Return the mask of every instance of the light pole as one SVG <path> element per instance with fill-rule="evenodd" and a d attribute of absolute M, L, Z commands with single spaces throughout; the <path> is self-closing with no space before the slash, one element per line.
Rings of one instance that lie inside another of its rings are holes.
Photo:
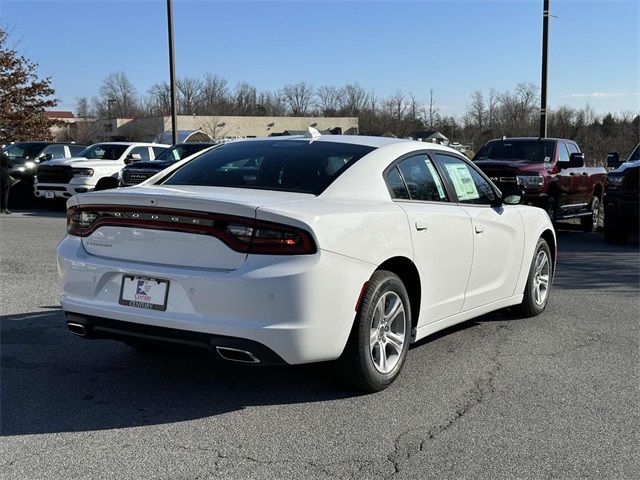
<path fill-rule="evenodd" d="M 174 52 L 173 29 L 173 10 L 172 6 L 173 2 L 172 0 L 167 0 L 168 37 L 169 47 L 169 58 L 170 80 L 171 109 L 172 125 L 172 144 L 177 144 L 177 125 L 176 98 L 175 71 Z"/>
<path fill-rule="evenodd" d="M 548 52 L 549 15 L 550 17 L 549 6 L 549 0 L 543 0 L 543 30 L 542 53 L 542 68 L 541 91 L 540 122 L 540 131 L 539 135 L 542 139 L 547 136 L 547 74 Z"/>

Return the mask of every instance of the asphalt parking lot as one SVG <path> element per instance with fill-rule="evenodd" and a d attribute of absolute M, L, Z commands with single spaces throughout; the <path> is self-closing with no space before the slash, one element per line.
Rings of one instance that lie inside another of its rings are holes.
<path fill-rule="evenodd" d="M 640 412 L 638 399 L 640 371 L 640 258 L 638 243 L 609 247 L 601 235 L 565 230 L 558 232 L 560 255 L 551 301 L 544 315 L 531 319 L 517 319 L 507 311 L 487 315 L 428 338 L 411 349 L 403 374 L 391 388 L 379 394 L 360 396 L 334 385 L 327 366 L 256 368 L 234 366 L 207 356 L 181 353 L 144 354 L 116 342 L 83 340 L 68 333 L 59 307 L 54 250 L 65 229 L 64 213 L 31 211 L 0 217 L 2 375 L 0 397 L 0 477 L 8 479 L 135 478 L 183 479 L 206 478 L 298 479 L 353 478 L 640 478 Z"/>

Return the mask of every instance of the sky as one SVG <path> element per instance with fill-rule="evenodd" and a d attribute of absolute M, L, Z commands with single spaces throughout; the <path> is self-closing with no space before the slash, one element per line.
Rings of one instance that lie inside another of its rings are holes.
<path fill-rule="evenodd" d="M 542 18 L 542 0 L 356 1 L 216 1 L 174 0 L 174 27 L 177 76 L 203 77 L 207 72 L 225 78 L 231 87 L 245 80 L 260 90 L 276 90 L 289 83 L 306 82 L 314 86 L 356 83 L 384 98 L 399 90 L 413 93 L 418 100 L 426 104 L 430 88 L 441 114 L 462 115 L 473 91 L 510 90 L 523 81 L 540 85 Z M 123 70 L 140 93 L 169 78 L 166 0 L 72 0 L 0 0 L 0 23 L 10 30 L 10 42 L 20 53 L 38 64 L 39 75 L 51 77 L 59 102 L 57 110 L 74 110 L 79 96 L 94 97 L 107 74 Z M 598 113 L 640 110 L 640 0 L 551 0 L 549 75 L 549 105 L 592 106 Z"/>

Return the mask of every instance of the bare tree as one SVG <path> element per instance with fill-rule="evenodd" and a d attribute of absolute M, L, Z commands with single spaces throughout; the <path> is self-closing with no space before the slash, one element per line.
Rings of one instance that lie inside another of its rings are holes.
<path fill-rule="evenodd" d="M 287 104 L 280 91 L 276 92 L 259 92 L 257 100 L 257 110 L 260 115 L 269 116 L 286 116 Z"/>
<path fill-rule="evenodd" d="M 171 93 L 169 84 L 166 82 L 154 85 L 148 90 L 149 97 L 147 104 L 147 109 L 154 115 L 168 115 L 171 110 Z"/>
<path fill-rule="evenodd" d="M 300 82 L 296 84 L 288 84 L 283 87 L 282 94 L 293 116 L 306 116 L 308 113 L 312 103 L 314 91 L 313 87 L 304 82 Z"/>
<path fill-rule="evenodd" d="M 487 103 L 487 123 L 489 128 L 493 128 L 496 122 L 497 113 L 499 102 L 499 94 L 495 89 L 491 88 L 489 92 L 489 95 Z"/>
<path fill-rule="evenodd" d="M 95 116 L 95 113 L 92 108 L 87 97 L 81 97 L 77 99 L 76 108 L 76 116 L 79 118 L 90 118 Z"/>
<path fill-rule="evenodd" d="M 400 90 L 396 90 L 396 91 L 388 100 L 391 105 L 392 109 L 392 114 L 397 120 L 401 120 L 404 116 L 406 108 L 406 101 L 404 93 Z"/>
<path fill-rule="evenodd" d="M 96 101 L 96 105 L 99 115 L 105 117 L 110 110 L 111 117 L 129 117 L 136 116 L 140 111 L 136 89 L 124 72 L 116 72 L 107 76 L 100 87 L 98 96 Z"/>
<path fill-rule="evenodd" d="M 340 108 L 342 91 L 338 88 L 331 86 L 322 86 L 316 89 L 317 102 L 321 114 L 325 116 L 335 116 Z"/>
<path fill-rule="evenodd" d="M 500 94 L 499 98 L 501 106 L 503 125 L 503 129 L 507 135 L 527 135 L 534 134 L 537 117 L 538 90 L 536 86 L 530 83 L 519 83 L 513 92 L 504 92 Z"/>
<path fill-rule="evenodd" d="M 178 94 L 178 112 L 185 115 L 193 115 L 197 113 L 203 113 L 197 109 L 201 108 L 203 89 L 203 85 L 201 81 L 193 78 L 186 77 L 177 80 L 176 87 Z"/>
<path fill-rule="evenodd" d="M 229 93 L 226 80 L 215 75 L 207 74 L 202 85 L 202 110 L 204 114 L 208 115 L 229 113 L 229 103 L 230 105 Z"/>
<path fill-rule="evenodd" d="M 256 88 L 246 82 L 242 82 L 237 85 L 234 94 L 234 101 L 233 110 L 236 115 L 254 115 L 256 110 L 257 96 Z"/>
<path fill-rule="evenodd" d="M 427 113 L 428 125 L 429 130 L 433 130 L 435 122 L 438 112 L 438 110 L 435 104 L 434 94 L 434 90 L 430 88 L 429 95 L 429 101 L 427 109 Z"/>
<path fill-rule="evenodd" d="M 479 129 L 483 129 L 485 125 L 486 109 L 484 98 L 483 94 L 479 90 L 475 90 L 471 95 L 471 103 L 469 106 L 468 111 L 472 121 Z"/>
<path fill-rule="evenodd" d="M 368 99 L 368 95 L 364 89 L 357 83 L 355 84 L 351 84 L 345 85 L 342 89 L 341 100 L 342 102 L 341 109 L 344 115 L 357 116 L 366 106 Z"/>

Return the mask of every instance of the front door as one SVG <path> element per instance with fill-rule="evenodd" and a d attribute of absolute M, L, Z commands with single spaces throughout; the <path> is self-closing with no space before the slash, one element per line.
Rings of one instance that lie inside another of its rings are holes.
<path fill-rule="evenodd" d="M 455 156 L 448 154 L 435 153 L 436 159 L 456 195 L 459 205 L 471 218 L 470 228 L 473 240 L 473 259 L 471 272 L 466 291 L 463 312 L 513 296 L 516 283 L 519 275 L 524 246 L 523 222 L 517 206 L 495 206 L 496 194 L 489 182 L 469 163 Z"/>

